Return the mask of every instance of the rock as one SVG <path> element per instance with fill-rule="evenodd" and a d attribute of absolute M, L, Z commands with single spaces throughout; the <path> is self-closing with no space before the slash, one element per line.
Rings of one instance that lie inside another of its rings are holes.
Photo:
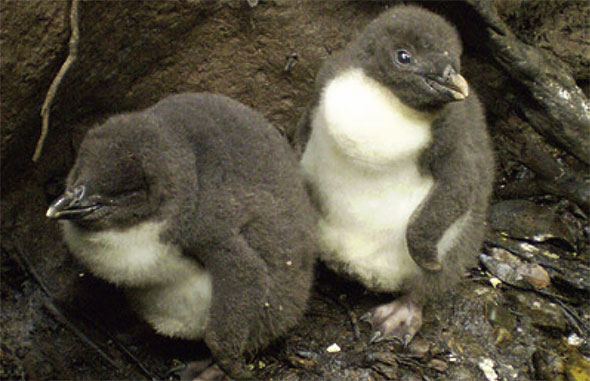
<path fill-rule="evenodd" d="M 532 263 L 525 263 L 507 250 L 498 247 L 494 247 L 490 250 L 492 258 L 503 262 L 510 266 L 510 269 L 496 262 L 491 261 L 484 258 L 482 261 L 488 270 L 505 282 L 523 288 L 534 288 L 539 289 L 547 287 L 550 283 L 550 277 L 546 270 L 538 264 Z"/>
<path fill-rule="evenodd" d="M 329 353 L 337 353 L 341 351 L 341 348 L 337 345 L 339 344 L 334 343 L 325 349 Z"/>
<path fill-rule="evenodd" d="M 544 242 L 551 239 L 560 240 L 575 252 L 575 239 L 572 233 L 562 220 L 555 214 L 554 210 L 544 205 L 525 200 L 507 200 L 495 204 L 490 208 L 489 217 L 490 226 L 494 230 L 509 237 L 535 242 Z"/>
<path fill-rule="evenodd" d="M 530 293 L 514 292 L 510 292 L 506 295 L 516 304 L 518 311 L 526 315 L 530 318 L 533 325 L 543 329 L 560 332 L 561 333 L 565 331 L 566 327 L 566 320 L 560 307 L 556 303 L 549 302 Z"/>
<path fill-rule="evenodd" d="M 511 285 L 526 289 L 530 287 L 529 283 L 524 280 L 522 274 L 518 273 L 515 268 L 512 267 L 508 264 L 500 260 L 482 253 L 479 256 L 480 261 L 487 270 L 494 275 L 503 282 Z"/>
<path fill-rule="evenodd" d="M 422 381 L 423 379 L 423 378 L 415 374 L 407 373 L 403 375 L 399 379 L 399 381 Z"/>
<path fill-rule="evenodd" d="M 516 326 L 516 319 L 510 311 L 503 307 L 499 306 L 492 302 L 488 302 L 486 305 L 486 311 L 487 317 L 489 322 L 496 326 L 502 327 L 508 331 L 512 331 Z"/>
<path fill-rule="evenodd" d="M 556 354 L 552 352 L 544 350 L 537 350 L 532 357 L 532 361 L 536 378 L 546 380 L 565 381 L 565 364 L 562 358 Z"/>
<path fill-rule="evenodd" d="M 537 289 L 542 289 L 547 287 L 550 283 L 550 277 L 546 270 L 542 267 L 537 264 L 523 264 L 517 268 L 517 272 L 532 286 Z"/>
<path fill-rule="evenodd" d="M 585 340 L 574 333 L 571 333 L 567 338 L 567 344 L 574 347 L 578 347 L 582 345 L 585 341 Z"/>
<path fill-rule="evenodd" d="M 476 379 L 474 375 L 471 372 L 471 371 L 466 368 L 462 367 L 455 367 L 457 368 L 452 368 L 447 374 L 447 378 L 448 380 L 459 381 L 472 381 Z"/>
<path fill-rule="evenodd" d="M 301 358 L 297 356 L 289 356 L 288 359 L 291 364 L 295 367 L 310 368 L 317 366 L 317 362 L 307 359 Z"/>
<path fill-rule="evenodd" d="M 499 234 L 489 234 L 486 238 L 488 245 L 493 246 L 490 250 L 493 252 L 499 248 L 504 249 L 524 260 L 540 265 L 546 271 L 554 285 L 564 285 L 560 288 L 567 292 L 582 292 L 587 295 L 590 294 L 590 268 L 587 263 L 576 258 L 571 258 L 561 251 L 557 247 L 521 241 L 507 237 L 500 236 Z M 536 274 L 540 279 L 533 279 L 529 280 L 525 279 L 527 283 L 536 288 L 535 284 L 541 285 L 546 282 L 545 276 L 541 274 Z M 522 270 L 520 276 L 528 275 L 525 268 L 524 274 Z M 516 274 L 509 275 L 514 279 L 519 278 Z M 493 267 L 498 265 L 491 261 L 489 265 Z M 502 270 L 509 272 L 507 268 L 503 268 Z M 481 262 L 486 266 L 485 260 Z M 522 282 L 517 284 L 522 287 Z"/>
<path fill-rule="evenodd" d="M 497 381 L 498 379 L 497 373 L 494 369 L 495 364 L 493 360 L 489 358 L 481 358 L 478 364 L 479 369 L 482 371 L 487 381 Z"/>
<path fill-rule="evenodd" d="M 428 363 L 428 367 L 429 367 L 441 373 L 442 373 L 446 372 L 449 367 L 447 363 L 446 362 L 439 359 L 433 359 Z"/>
<path fill-rule="evenodd" d="M 384 377 L 385 377 L 386 380 L 397 380 L 399 377 L 399 371 L 397 365 L 393 366 L 389 364 L 379 363 L 377 363 L 371 366 L 372 371 L 373 370 Z"/>
<path fill-rule="evenodd" d="M 409 353 L 414 356 L 418 358 L 422 358 L 423 357 L 429 352 L 431 347 L 431 343 L 424 339 L 417 337 L 412 340 L 409 345 L 408 348 Z"/>
<path fill-rule="evenodd" d="M 565 366 L 565 370 L 568 380 L 569 381 L 588 381 L 590 378 L 590 361 L 578 353 L 577 352 L 573 353 L 570 352 L 570 357 Z"/>

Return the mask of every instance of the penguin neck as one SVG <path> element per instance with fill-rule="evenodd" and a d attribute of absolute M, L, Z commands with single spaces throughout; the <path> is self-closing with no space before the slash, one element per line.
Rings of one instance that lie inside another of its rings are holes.
<path fill-rule="evenodd" d="M 385 86 L 365 74 L 361 68 L 352 68 L 343 72 L 327 83 L 320 96 L 319 105 L 313 116 L 313 130 L 325 135 L 333 142 L 335 149 L 355 162 L 371 166 L 381 166 L 400 160 L 415 157 L 431 142 L 431 125 L 437 115 L 435 112 L 421 112 L 406 105 Z"/>

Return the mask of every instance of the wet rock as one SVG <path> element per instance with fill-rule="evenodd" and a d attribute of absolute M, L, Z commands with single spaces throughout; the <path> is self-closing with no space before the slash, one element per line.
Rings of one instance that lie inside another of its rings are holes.
<path fill-rule="evenodd" d="M 538 264 L 532 263 L 525 263 L 507 250 L 501 248 L 493 247 L 490 251 L 493 258 L 501 261 L 509 265 L 514 273 L 509 276 L 506 274 L 503 275 L 517 283 L 513 284 L 514 285 L 525 288 L 534 288 L 539 289 L 547 287 L 550 283 L 550 277 L 546 270 Z M 503 270 L 508 271 L 505 267 Z"/>
<path fill-rule="evenodd" d="M 476 379 L 474 375 L 471 371 L 466 368 L 460 367 L 456 368 L 451 369 L 447 375 L 449 380 L 460 381 L 471 381 Z"/>
<path fill-rule="evenodd" d="M 516 318 L 507 309 L 492 302 L 488 302 L 486 305 L 486 316 L 488 320 L 494 327 L 494 345 L 499 346 L 505 345 L 511 343 L 513 338 L 511 333 L 516 326 Z"/>
<path fill-rule="evenodd" d="M 535 288 L 543 288 L 548 286 L 550 282 L 549 273 L 536 263 L 528 263 L 524 262 L 507 250 L 502 248 L 494 247 L 490 249 L 490 253 L 493 258 L 501 261 L 509 265 L 515 273 L 511 277 L 519 281 L 523 279 L 531 286 Z"/>
<path fill-rule="evenodd" d="M 537 264 L 526 264 L 519 266 L 517 270 L 526 281 L 536 289 L 542 289 L 548 287 L 551 281 L 548 272 L 544 268 Z"/>
<path fill-rule="evenodd" d="M 507 250 L 500 248 L 495 247 L 490 250 L 490 255 L 494 258 L 503 262 L 514 268 L 520 267 L 523 263 L 519 258 L 512 254 Z"/>
<path fill-rule="evenodd" d="M 499 373 L 501 379 L 507 381 L 512 380 L 517 381 L 522 380 L 521 374 L 511 365 L 509 364 L 505 364 L 499 363 L 498 366 L 498 375 Z"/>
<path fill-rule="evenodd" d="M 582 292 L 586 294 L 590 294 L 590 267 L 583 261 L 576 258 L 572 258 L 565 252 L 554 246 L 521 241 L 491 233 L 486 237 L 487 245 L 492 247 L 490 251 L 500 248 L 506 250 L 524 260 L 541 266 L 548 274 L 552 282 L 566 292 Z M 523 268 L 521 272 L 523 277 L 532 275 L 533 279 L 524 279 L 533 286 L 536 284 L 540 286 L 547 281 L 546 277 L 542 274 L 529 274 L 527 269 Z M 498 270 L 504 271 L 502 274 L 511 270 L 504 266 Z M 516 274 L 512 274 L 510 278 L 506 275 L 507 279 L 517 278 Z M 497 265 L 490 261 L 489 265 L 493 268 Z M 486 262 L 482 261 L 487 270 L 495 274 L 486 266 Z M 514 285 L 522 286 L 521 282 Z"/>
<path fill-rule="evenodd" d="M 560 289 L 565 292 L 580 291 L 584 293 L 586 301 L 590 295 L 590 269 L 585 267 L 581 267 L 572 269 L 567 272 L 568 273 L 555 271 L 551 275 L 556 285 L 561 286 Z"/>
<path fill-rule="evenodd" d="M 515 303 L 518 310 L 530 318 L 533 325 L 543 329 L 560 332 L 564 332 L 566 328 L 566 320 L 560 307 L 556 304 L 528 293 L 516 292 L 509 292 L 506 296 Z"/>
<path fill-rule="evenodd" d="M 569 247 L 573 251 L 575 251 L 575 239 L 572 233 L 561 218 L 549 207 L 525 200 L 507 200 L 495 204 L 490 208 L 489 221 L 492 229 L 509 237 L 535 242 L 544 242 L 550 240 L 558 240 Z"/>
<path fill-rule="evenodd" d="M 494 369 L 495 363 L 492 359 L 488 358 L 483 358 L 478 361 L 478 366 L 484 375 L 486 380 L 489 381 L 497 381 L 498 379 L 497 373 Z"/>
<path fill-rule="evenodd" d="M 534 369 L 535 378 L 545 380 L 565 381 L 565 364 L 562 358 L 553 352 L 542 350 L 537 350 L 532 357 L 532 361 Z"/>
<path fill-rule="evenodd" d="M 423 357 L 429 352 L 431 347 L 431 343 L 424 339 L 420 338 L 414 338 L 410 343 L 408 347 L 408 350 L 410 354 L 418 358 L 422 358 Z"/>
<path fill-rule="evenodd" d="M 433 359 L 428 363 L 428 367 L 429 367 L 441 373 L 442 373 L 446 372 L 449 367 L 447 363 L 445 361 L 438 359 Z"/>
<path fill-rule="evenodd" d="M 375 363 L 381 363 L 389 365 L 397 365 L 397 356 L 391 352 L 376 352 L 372 353 L 367 356 L 369 361 Z"/>
<path fill-rule="evenodd" d="M 494 345 L 499 346 L 504 346 L 509 344 L 512 343 L 513 339 L 511 333 L 506 329 L 502 327 L 496 327 L 494 330 Z"/>
<path fill-rule="evenodd" d="M 372 364 L 371 369 L 376 372 L 387 380 L 395 380 L 399 379 L 399 371 L 397 365 L 397 363 L 395 366 L 387 364 L 381 363 L 377 363 L 373 365 Z"/>
<path fill-rule="evenodd" d="M 582 345 L 584 343 L 584 339 L 578 336 L 577 334 L 573 333 L 567 337 L 567 344 L 574 347 L 578 347 Z"/>
<path fill-rule="evenodd" d="M 531 287 L 527 281 L 523 277 L 516 269 L 511 266 L 507 263 L 493 257 L 486 255 L 482 253 L 479 256 L 480 261 L 483 265 L 490 273 L 494 275 L 503 282 L 514 286 L 527 289 Z"/>
<path fill-rule="evenodd" d="M 501 306 L 499 306 L 492 302 L 488 302 L 486 305 L 486 313 L 488 321 L 493 325 L 501 327 L 511 332 L 516 326 L 516 319 L 512 313 L 505 308 Z"/>
<path fill-rule="evenodd" d="M 423 379 L 423 378 L 415 374 L 407 373 L 403 375 L 402 376 L 399 380 L 402 381 L 422 381 Z"/>
<path fill-rule="evenodd" d="M 312 368 L 318 365 L 315 361 L 303 358 L 296 356 L 289 356 L 288 359 L 291 364 L 295 367 L 300 368 Z"/>
<path fill-rule="evenodd" d="M 590 361 L 579 354 L 580 353 L 574 352 L 576 353 L 570 353 L 569 358 L 565 366 L 565 372 L 569 381 L 587 381 L 590 377 Z"/>

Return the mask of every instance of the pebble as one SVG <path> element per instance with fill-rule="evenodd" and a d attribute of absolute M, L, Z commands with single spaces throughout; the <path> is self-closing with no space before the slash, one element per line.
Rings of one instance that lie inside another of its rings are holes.
<path fill-rule="evenodd" d="M 328 347 L 327 347 L 326 351 L 330 353 L 337 353 L 341 351 L 341 348 L 337 345 L 339 344 L 334 343 L 333 344 Z"/>
<path fill-rule="evenodd" d="M 423 357 L 429 352 L 430 348 L 430 342 L 424 339 L 420 338 L 414 338 L 410 343 L 408 349 L 411 354 L 419 358 Z"/>
<path fill-rule="evenodd" d="M 571 333 L 567 338 L 567 343 L 572 346 L 577 347 L 583 344 L 584 343 L 584 339 L 580 337 L 575 333 Z"/>
<path fill-rule="evenodd" d="M 483 373 L 487 381 L 497 381 L 498 377 L 494 369 L 494 365 L 495 365 L 493 360 L 489 358 L 483 358 L 478 362 L 478 366 Z"/>
<path fill-rule="evenodd" d="M 448 364 L 445 362 L 441 360 L 437 359 L 432 359 L 428 364 L 429 367 L 432 368 L 437 371 L 443 373 L 448 369 Z"/>
<path fill-rule="evenodd" d="M 541 289 L 549 286 L 550 282 L 550 277 L 548 273 L 544 268 L 537 264 L 524 264 L 521 266 L 519 266 L 517 270 L 527 282 L 537 289 Z"/>
<path fill-rule="evenodd" d="M 491 277 L 489 280 L 493 287 L 496 288 L 497 288 L 498 285 L 502 283 L 502 281 L 496 277 Z"/>

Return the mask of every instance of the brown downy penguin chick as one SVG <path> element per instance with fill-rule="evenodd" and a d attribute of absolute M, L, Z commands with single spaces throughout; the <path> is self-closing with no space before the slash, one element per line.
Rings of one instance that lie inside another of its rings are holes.
<path fill-rule="evenodd" d="M 204 339 L 219 366 L 232 378 L 247 378 L 252 376 L 246 367 L 244 354 L 259 349 L 294 326 L 304 311 L 310 290 L 315 249 L 314 212 L 304 188 L 298 162 L 285 139 L 260 114 L 241 104 L 221 95 L 205 94 L 182 94 L 169 97 L 146 110 L 112 117 L 102 125 L 90 130 L 81 145 L 75 164 L 68 177 L 65 193 L 48 208 L 47 217 L 61 219 L 65 240 L 73 254 L 97 276 L 124 288 L 138 313 L 161 334 L 182 339 Z"/>
<path fill-rule="evenodd" d="M 320 211 L 319 236 L 323 259 L 331 268 L 354 277 L 371 290 L 386 292 L 401 292 L 404 296 L 369 312 L 365 317 L 374 327 L 370 342 L 392 338 L 407 344 L 422 325 L 422 306 L 427 299 L 444 295 L 464 272 L 467 265 L 475 259 L 483 237 L 485 215 L 492 187 L 494 162 L 483 111 L 477 98 L 459 72 L 462 47 L 457 31 L 441 17 L 416 6 L 396 6 L 373 21 L 354 42 L 327 60 L 318 74 L 315 99 L 299 123 L 295 144 L 303 153 L 301 163 L 315 203 Z"/>

